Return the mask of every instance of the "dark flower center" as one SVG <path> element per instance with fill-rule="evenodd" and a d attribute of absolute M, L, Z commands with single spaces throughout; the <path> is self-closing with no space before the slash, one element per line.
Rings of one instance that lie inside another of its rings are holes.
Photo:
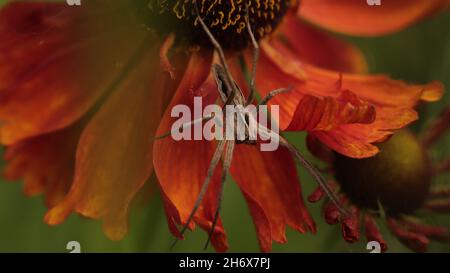
<path fill-rule="evenodd" d="M 364 208 L 378 209 L 380 203 L 384 209 L 388 214 L 409 213 L 421 207 L 429 191 L 432 174 L 428 155 L 414 135 L 407 131 L 400 131 L 388 141 L 379 145 L 380 153 L 374 157 L 365 159 L 353 159 L 338 154 L 335 159 L 334 165 L 336 172 L 336 178 L 342 190 L 354 204 Z"/>
<path fill-rule="evenodd" d="M 177 34 L 177 38 L 186 41 L 190 44 L 210 47 L 212 46 L 208 38 L 198 22 L 197 17 L 197 10 L 214 36 L 225 49 L 238 50 L 245 48 L 249 45 L 250 39 L 246 27 L 246 22 L 245 17 L 247 13 L 246 4 L 248 8 L 249 19 L 252 29 L 257 40 L 261 39 L 272 32 L 285 14 L 292 0 L 151 0 L 147 8 L 149 15 L 149 25 L 158 31 L 167 32 L 173 32 Z"/>

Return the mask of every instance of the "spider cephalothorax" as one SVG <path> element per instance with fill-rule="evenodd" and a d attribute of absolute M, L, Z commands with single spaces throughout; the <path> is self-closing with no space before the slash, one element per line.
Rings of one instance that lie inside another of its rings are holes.
<path fill-rule="evenodd" d="M 415 136 L 407 131 L 400 131 L 388 141 L 380 145 L 381 152 L 374 157 L 365 159 L 354 159 L 337 155 L 334 162 L 336 177 L 342 189 L 351 201 L 361 207 L 375 209 L 380 205 L 390 214 L 403 213 L 409 213 L 421 207 L 429 192 L 431 179 L 431 171 L 430 162 L 427 153 Z"/>
<path fill-rule="evenodd" d="M 250 41 L 246 31 L 246 15 L 247 11 L 249 15 L 249 20 L 255 34 L 255 38 L 258 40 L 269 34 L 274 30 L 288 10 L 291 0 L 179 0 L 150 0 L 148 7 L 149 15 L 152 27 L 159 30 L 178 33 L 178 39 L 182 39 L 191 44 L 195 44 L 204 46 L 211 47 L 211 43 L 200 26 L 194 9 L 198 9 L 199 14 L 214 36 L 225 49 L 239 50 L 248 46 Z"/>

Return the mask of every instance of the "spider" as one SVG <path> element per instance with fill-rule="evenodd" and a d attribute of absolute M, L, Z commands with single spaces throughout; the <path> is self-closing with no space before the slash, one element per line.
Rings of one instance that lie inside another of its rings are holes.
<path fill-rule="evenodd" d="M 212 72 L 214 76 L 219 94 L 223 104 L 222 109 L 224 116 L 226 114 L 224 110 L 227 105 L 233 106 L 238 110 L 234 119 L 235 132 L 242 133 L 245 139 L 223 139 L 219 140 L 215 151 L 207 171 L 207 174 L 201 188 L 193 208 L 186 222 L 180 231 L 181 236 L 185 233 L 188 227 L 202 202 L 220 159 L 222 157 L 222 169 L 221 182 L 217 202 L 217 206 L 210 231 L 204 247 L 205 251 L 209 244 L 217 222 L 221 207 L 224 185 L 230 169 L 235 145 L 245 144 L 248 145 L 256 145 L 257 141 L 253 138 L 255 134 L 255 128 L 251 129 L 250 122 L 256 122 L 257 126 L 256 130 L 262 138 L 269 138 L 276 137 L 279 141 L 279 145 L 286 148 L 310 174 L 314 180 L 318 183 L 330 199 L 339 209 L 343 214 L 347 214 L 347 210 L 343 207 L 323 176 L 301 153 L 280 134 L 257 122 L 244 108 L 249 105 L 254 101 L 255 95 L 255 81 L 257 65 L 259 57 L 259 46 L 251 27 L 247 8 L 247 14 L 245 18 L 247 31 L 253 48 L 253 56 L 250 83 L 250 93 L 246 99 L 242 91 L 233 78 L 228 67 L 223 49 L 201 17 L 199 13 L 197 5 L 193 4 L 197 23 L 198 21 L 208 37 L 219 57 L 220 64 L 213 64 L 212 68 Z M 272 91 L 259 102 L 257 108 L 268 103 L 275 96 L 282 93 L 288 92 L 293 88 L 281 88 Z M 183 124 L 176 130 L 179 130 L 214 118 L 214 115 L 203 117 Z M 172 134 L 174 130 L 156 137 L 156 139 L 162 139 Z M 178 241 L 177 238 L 170 248 L 173 248 Z"/>

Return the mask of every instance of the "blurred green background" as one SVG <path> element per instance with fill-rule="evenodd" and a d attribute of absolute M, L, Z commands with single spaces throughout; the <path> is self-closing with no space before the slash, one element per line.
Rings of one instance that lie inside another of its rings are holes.
<path fill-rule="evenodd" d="M 43 223 L 43 216 L 46 210 L 41 197 L 25 198 L 22 192 L 22 184 L 6 182 L 0 180 L 0 252 L 67 252 L 66 247 L 67 242 L 75 240 L 81 242 L 82 252 L 163 252 L 170 251 L 169 246 L 174 239 L 168 231 L 161 200 L 156 193 L 150 202 L 132 210 L 129 233 L 122 242 L 110 242 L 101 231 L 101 222 L 82 219 L 76 215 L 72 215 L 65 223 L 57 227 L 50 228 Z M 425 21 L 398 34 L 380 38 L 356 38 L 344 37 L 360 46 L 368 58 L 372 72 L 381 72 L 389 74 L 393 77 L 412 82 L 424 83 L 431 80 L 441 80 L 449 89 L 450 57 L 450 12 Z M 300 234 L 288 229 L 288 243 L 283 245 L 274 244 L 273 252 L 365 252 L 365 241 L 351 245 L 344 242 L 340 236 L 340 229 L 336 226 L 327 226 L 322 219 L 319 205 L 307 205 L 318 224 L 318 231 L 316 235 Z M 231 252 L 255 252 L 259 251 L 253 224 L 243 197 L 234 182 L 230 180 L 226 187 L 222 215 L 223 222 L 228 234 Z M 187 240 L 179 242 L 172 252 L 201 252 L 206 238 L 205 232 L 198 230 L 187 233 Z M 445 105 L 450 104 L 450 97 L 447 93 L 442 101 L 421 107 L 421 119 L 412 126 L 417 131 L 424 127 Z M 438 159 L 450 156 L 450 135 L 439 142 L 432 156 Z M 389 252 L 409 252 L 387 231 L 383 226 L 385 239 L 389 242 Z M 430 224 L 442 225 L 450 228 L 450 214 L 446 216 L 424 215 Z M 316 184 L 300 169 L 304 195 L 311 192 Z M 292 134 L 288 137 L 303 151 L 307 153 L 303 144 L 304 134 Z M 450 244 L 433 244 L 429 247 L 431 252 L 450 252 Z M 450 175 L 440 177 L 436 183 L 450 183 Z M 0 5 L 6 1 L 0 0 Z"/>

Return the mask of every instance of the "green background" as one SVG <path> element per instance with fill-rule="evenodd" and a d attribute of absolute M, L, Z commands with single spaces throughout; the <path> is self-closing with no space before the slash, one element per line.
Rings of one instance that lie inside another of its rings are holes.
<path fill-rule="evenodd" d="M 75 240 L 81 242 L 82 252 L 163 252 L 170 251 L 169 246 L 174 240 L 168 231 L 161 200 L 156 194 L 150 202 L 133 210 L 131 214 L 130 232 L 122 242 L 111 242 L 101 233 L 101 222 L 83 219 L 73 214 L 65 223 L 57 227 L 50 228 L 43 223 L 43 216 L 46 210 L 41 197 L 25 198 L 22 192 L 22 184 L 0 181 L 0 252 L 67 252 L 66 247 L 67 242 Z M 449 88 L 450 58 L 450 14 L 446 13 L 428 20 L 397 34 L 379 38 L 353 38 L 345 37 L 360 46 L 366 54 L 372 71 L 388 73 L 393 77 L 412 82 L 424 83 L 431 80 L 440 80 Z M 336 226 L 327 226 L 322 219 L 319 205 L 308 205 L 318 224 L 318 231 L 316 235 L 300 234 L 288 229 L 287 235 L 289 243 L 282 245 L 274 244 L 273 252 L 366 252 L 365 243 L 347 244 L 340 238 L 340 229 Z M 230 180 L 225 189 L 222 217 L 229 238 L 230 252 L 252 252 L 259 251 L 254 227 L 244 200 L 235 183 Z M 206 238 L 205 232 L 198 230 L 187 233 L 187 239 L 178 243 L 172 251 L 181 252 L 201 252 Z M 424 127 L 449 101 L 447 93 L 443 100 L 421 108 L 421 118 L 412 128 L 417 131 Z M 433 154 L 436 160 L 450 155 L 450 135 L 439 142 Z M 389 242 L 389 252 L 403 252 L 408 251 L 383 227 L 385 239 Z M 450 227 L 450 216 L 437 216 L 423 215 L 427 218 L 428 223 Z M 303 190 L 306 195 L 314 188 L 314 182 L 300 170 Z M 303 134 L 292 134 L 288 136 L 305 153 Z M 430 250 L 434 252 L 450 252 L 450 244 L 432 244 Z M 449 183 L 450 175 L 440 177 L 436 183 Z M 0 5 L 6 1 L 0 0 Z"/>

